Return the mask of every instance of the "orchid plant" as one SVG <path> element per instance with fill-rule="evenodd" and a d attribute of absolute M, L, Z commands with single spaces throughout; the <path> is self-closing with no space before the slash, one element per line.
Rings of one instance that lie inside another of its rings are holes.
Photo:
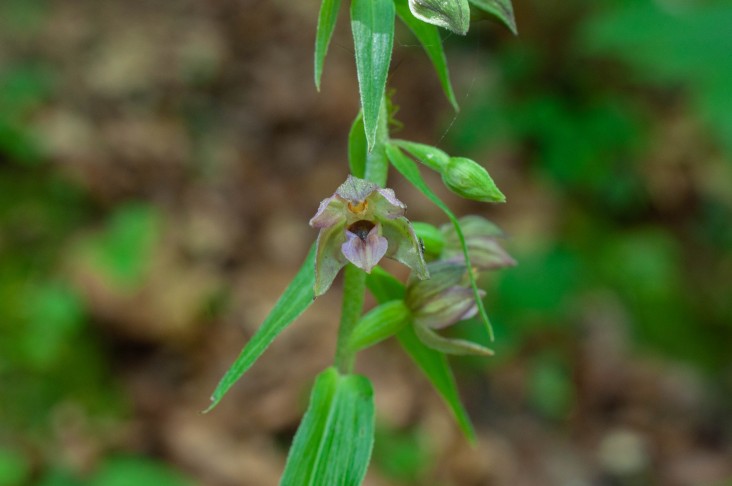
<path fill-rule="evenodd" d="M 441 395 L 467 439 L 474 440 L 474 431 L 460 399 L 446 355 L 456 354 L 493 355 L 490 349 L 475 342 L 444 337 L 439 330 L 478 315 L 493 340 L 493 333 L 482 300 L 486 293 L 477 286 L 479 274 L 516 264 L 499 243 L 503 233 L 487 219 L 473 215 L 458 219 L 424 182 L 417 162 L 439 173 L 446 187 L 463 198 L 485 202 L 505 202 L 505 198 L 482 165 L 464 157 L 452 157 L 436 147 L 389 137 L 390 116 L 386 84 L 397 16 L 413 33 L 432 62 L 448 101 L 457 109 L 438 27 L 464 36 L 470 24 L 470 4 L 495 17 L 516 33 L 511 0 L 351 0 L 350 8 L 361 108 L 349 132 L 348 155 L 350 175 L 318 208 L 309 224 L 320 232 L 299 272 L 214 391 L 209 411 L 214 408 L 233 385 L 261 355 L 281 331 L 298 318 L 317 297 L 328 291 L 337 275 L 343 269 L 343 301 L 334 365 L 323 371 L 315 380 L 308 407 L 289 453 L 280 485 L 360 485 L 365 476 L 374 440 L 374 401 L 370 380 L 353 372 L 357 352 L 393 336 Z M 386 184 L 389 164 L 444 212 L 450 222 L 439 228 L 420 222 L 410 222 L 405 216 L 406 206 Z M 341 0 L 322 0 L 315 43 L 315 86 L 319 89 L 325 58 L 341 5 Z M 405 284 L 378 265 L 384 258 L 394 259 L 412 270 Z M 365 291 L 372 293 L 379 305 L 363 314 Z"/>

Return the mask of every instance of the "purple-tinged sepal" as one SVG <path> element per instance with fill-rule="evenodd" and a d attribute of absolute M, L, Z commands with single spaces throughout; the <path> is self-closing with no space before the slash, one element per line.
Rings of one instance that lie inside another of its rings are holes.
<path fill-rule="evenodd" d="M 382 221 L 383 233 L 389 242 L 389 247 L 387 251 L 386 256 L 402 263 L 410 268 L 419 279 L 429 279 L 430 277 L 424 257 L 422 245 L 411 224 L 405 217 L 400 217 L 392 220 Z"/>

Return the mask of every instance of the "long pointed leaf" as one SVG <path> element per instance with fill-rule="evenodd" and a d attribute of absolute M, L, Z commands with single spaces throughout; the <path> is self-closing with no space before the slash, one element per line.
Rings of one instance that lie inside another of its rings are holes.
<path fill-rule="evenodd" d="M 245 373 L 267 348 L 275 338 L 312 304 L 315 297 L 313 289 L 315 281 L 315 244 L 310 250 L 301 268 L 260 327 L 245 346 L 241 353 L 220 381 L 211 398 L 212 402 L 205 412 L 212 410 L 240 377 Z"/>
<path fill-rule="evenodd" d="M 411 358 L 421 369 L 449 407 L 458 425 L 465 436 L 471 442 L 475 442 L 475 432 L 469 417 L 461 401 L 452 371 L 445 355 L 426 346 L 417 337 L 413 326 L 407 326 L 396 335 L 400 344 Z"/>
<path fill-rule="evenodd" d="M 382 100 L 384 96 L 389 66 L 392 52 L 394 31 L 395 8 L 392 0 L 352 0 L 351 7 L 351 18 L 354 41 L 357 71 L 365 131 L 369 152 L 373 147 L 375 142 L 378 119 Z"/>
<path fill-rule="evenodd" d="M 371 383 L 365 377 L 357 375 L 340 375 L 335 368 L 329 368 L 319 375 L 312 390 L 309 407 L 295 436 L 280 486 L 317 486 L 324 485 L 359 486 L 364 478 L 371 454 L 374 437 L 374 407 Z"/>
<path fill-rule="evenodd" d="M 324 61 L 327 53 L 328 48 L 336 23 L 341 2 L 341 0 L 322 0 L 317 27 L 314 64 L 314 72 L 315 84 L 318 91 L 320 90 L 320 84 Z"/>
<path fill-rule="evenodd" d="M 460 399 L 455 380 L 446 357 L 442 354 L 427 347 L 417 338 L 412 325 L 407 325 L 396 336 L 400 344 L 425 375 L 451 411 L 462 432 L 470 442 L 475 442 L 475 433 L 469 417 Z M 385 303 L 395 299 L 403 298 L 404 292 L 404 286 L 395 278 L 378 266 L 367 276 L 366 285 L 379 303 Z"/>
<path fill-rule="evenodd" d="M 410 10 L 408 5 L 407 0 L 395 0 L 396 12 L 399 17 L 412 32 L 419 41 L 430 59 L 434 67 L 446 96 L 455 111 L 459 111 L 459 107 L 450 81 L 446 58 L 438 28 L 433 25 L 424 22 L 416 18 Z"/>
<path fill-rule="evenodd" d="M 469 0 L 470 3 L 484 11 L 496 17 L 506 25 L 511 30 L 514 35 L 518 34 L 513 8 L 511 0 Z"/>
<path fill-rule="evenodd" d="M 427 185 L 423 179 L 415 162 L 402 153 L 397 146 L 389 144 L 386 148 L 387 155 L 393 166 L 413 185 L 445 213 L 454 225 L 457 235 L 462 247 L 466 263 L 470 267 L 470 260 L 464 236 L 458 219 L 452 212 Z M 468 272 L 469 277 L 481 318 L 482 318 L 492 341 L 494 338 L 494 334 L 483 303 L 479 293 L 473 272 Z"/>

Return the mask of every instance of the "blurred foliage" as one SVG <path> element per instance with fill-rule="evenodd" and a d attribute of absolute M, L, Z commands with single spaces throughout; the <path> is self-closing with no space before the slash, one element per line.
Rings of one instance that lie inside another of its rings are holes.
<path fill-rule="evenodd" d="M 529 333 L 542 332 L 549 326 L 570 326 L 582 297 L 608 288 L 619 294 L 632 318 L 632 331 L 638 344 L 655 349 L 670 357 L 685 359 L 717 374 L 730 362 L 727 344 L 732 338 L 732 301 L 721 296 L 729 291 L 730 271 L 727 259 L 732 208 L 729 185 L 723 195 L 699 182 L 685 194 L 673 194 L 683 202 L 667 207 L 653 195 L 654 178 L 662 178 L 664 168 L 650 166 L 648 159 L 670 156 L 659 137 L 667 121 L 654 115 L 675 106 L 703 120 L 710 148 L 699 146 L 694 160 L 680 162 L 692 178 L 718 163 L 714 147 L 724 152 L 727 164 L 732 157 L 728 128 L 732 125 L 729 88 L 732 84 L 732 20 L 729 2 L 662 3 L 607 1 L 556 9 L 537 1 L 525 3 L 530 25 L 521 29 L 524 42 L 510 43 L 498 53 L 500 79 L 487 84 L 452 134 L 452 142 L 467 151 L 507 148 L 526 158 L 539 180 L 558 201 L 561 218 L 557 223 L 555 239 L 518 250 L 519 266 L 502 276 L 490 307 L 505 329 L 498 342 L 521 344 Z M 549 51 L 535 39 L 548 37 L 551 32 L 552 47 Z"/>
<path fill-rule="evenodd" d="M 386 475 L 394 479 L 410 483 L 417 482 L 429 465 L 431 458 L 428 441 L 419 430 L 395 430 L 382 426 L 377 428 L 373 454 L 373 465 Z"/>
<path fill-rule="evenodd" d="M 71 472 L 61 469 L 50 470 L 47 475 L 40 480 L 38 486 L 127 486 L 131 485 L 188 486 L 194 484 L 183 476 L 170 468 L 155 461 L 144 458 L 134 457 L 110 457 L 99 466 L 98 470 L 87 479 L 81 478 Z"/>

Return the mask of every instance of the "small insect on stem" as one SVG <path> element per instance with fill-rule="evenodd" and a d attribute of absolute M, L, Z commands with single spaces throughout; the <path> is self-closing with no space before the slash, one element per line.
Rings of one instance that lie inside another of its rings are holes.
<path fill-rule="evenodd" d="M 348 226 L 348 231 L 358 236 L 361 240 L 365 242 L 368 235 L 370 231 L 374 228 L 375 224 L 369 221 L 365 220 L 360 220 Z"/>

